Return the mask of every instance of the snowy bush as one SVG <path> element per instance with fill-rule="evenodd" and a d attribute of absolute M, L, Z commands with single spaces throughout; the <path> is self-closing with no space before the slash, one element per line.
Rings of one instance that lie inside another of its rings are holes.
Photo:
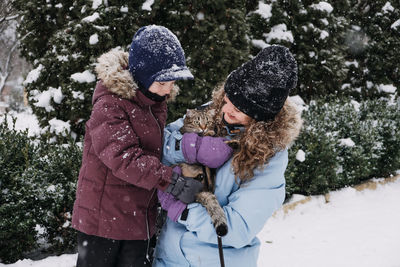
<path fill-rule="evenodd" d="M 35 236 L 34 231 L 35 223 L 32 219 L 32 214 L 26 211 L 33 209 L 31 201 L 25 201 L 28 197 L 25 192 L 31 190 L 31 184 L 27 183 L 24 185 L 23 181 L 14 178 L 26 168 L 28 159 L 34 157 L 34 150 L 26 133 L 21 133 L 8 131 L 7 123 L 3 122 L 0 126 L 0 186 L 1 190 L 0 199 L 0 217 L 2 218 L 0 221 L 0 260 L 7 262 L 18 259 L 22 252 L 35 248 Z"/>
<path fill-rule="evenodd" d="M 126 50 L 130 44 L 132 36 L 139 27 L 150 24 L 158 24 L 168 27 L 177 35 L 185 51 L 188 65 L 195 77 L 195 81 L 180 81 L 181 93 L 176 102 L 169 107 L 169 122 L 182 116 L 186 109 L 200 105 L 208 101 L 215 86 L 224 81 L 230 72 L 266 46 L 279 43 L 289 47 L 298 61 L 299 73 L 299 83 L 294 93 L 308 101 L 332 95 L 351 96 L 358 100 L 396 93 L 400 87 L 400 69 L 398 65 L 400 38 L 400 5 L 398 0 L 356 0 L 298 1 L 276 0 L 229 1 L 225 0 L 205 1 L 146 1 L 142 0 L 128 1 L 64 1 L 56 0 L 52 1 L 14 0 L 13 4 L 23 18 L 19 30 L 22 54 L 34 67 L 25 82 L 30 103 L 42 126 L 47 126 L 49 121 L 56 119 L 70 125 L 70 131 L 78 137 L 84 133 L 84 125 L 90 114 L 91 98 L 96 83 L 93 69 L 97 56 L 117 46 Z"/>
<path fill-rule="evenodd" d="M 0 261 L 10 262 L 38 253 L 62 253 L 75 247 L 75 232 L 70 225 L 72 207 L 75 196 L 75 188 L 79 170 L 82 150 L 74 141 L 61 146 L 46 140 L 31 139 L 26 132 L 10 130 L 4 120 L 0 125 L 0 218 Z M 332 190 L 359 183 L 371 177 L 385 177 L 400 168 L 400 103 L 382 99 L 360 102 L 345 100 L 337 100 L 329 102 L 313 101 L 304 108 L 302 116 L 305 123 L 299 138 L 290 149 L 288 168 L 286 172 L 287 190 L 288 197 L 295 193 L 307 195 L 325 193 Z"/>
<path fill-rule="evenodd" d="M 208 101 L 215 86 L 226 78 L 229 72 L 248 59 L 248 42 L 246 35 L 248 27 L 245 22 L 246 8 L 244 1 L 198 1 L 193 3 L 189 1 L 156 1 L 152 3 L 139 0 L 133 1 L 49 1 L 17 0 L 13 3 L 23 18 L 18 32 L 25 37 L 21 40 L 22 54 L 33 64 L 34 69 L 28 76 L 25 83 L 28 93 L 28 98 L 34 112 L 38 117 L 42 127 L 48 126 L 48 122 L 54 119 L 70 124 L 70 131 L 79 136 L 84 134 L 84 125 L 90 114 L 92 94 L 96 83 L 93 68 L 97 58 L 102 54 L 113 48 L 118 47 L 127 50 L 138 27 L 150 24 L 156 24 L 168 27 L 177 35 L 185 51 L 188 65 L 195 76 L 195 81 L 180 81 L 181 96 L 170 109 L 169 121 L 182 115 L 188 107 L 194 107 Z"/>
<path fill-rule="evenodd" d="M 169 119 L 171 121 L 185 113 L 187 108 L 196 107 L 203 104 L 211 99 L 211 93 L 218 83 L 222 83 L 230 72 L 249 59 L 249 45 L 247 34 L 249 30 L 249 26 L 246 22 L 246 15 L 252 7 L 248 4 L 255 1 L 225 0 L 203 1 L 192 1 L 181 0 L 177 1 L 156 1 L 152 6 L 152 22 L 161 24 L 169 28 L 175 33 L 181 42 L 187 58 L 187 63 L 194 76 L 194 81 L 189 81 L 180 83 L 181 91 L 176 104 L 169 107 L 170 110 Z"/>
<path fill-rule="evenodd" d="M 278 43 L 288 46 L 294 53 L 299 65 L 299 85 L 295 93 L 300 95 L 307 100 L 324 97 L 328 94 L 352 96 L 359 100 L 378 97 L 399 92 L 400 84 L 400 70 L 397 60 L 400 56 L 400 2 L 396 0 L 334 0 L 323 1 L 317 0 L 309 1 L 265 0 L 259 2 L 257 7 L 248 15 L 248 23 L 250 27 L 249 37 L 251 42 L 253 55 L 262 48 L 270 44 Z"/>
<path fill-rule="evenodd" d="M 299 193 L 308 195 L 325 193 L 332 190 L 359 183 L 372 177 L 386 177 L 393 173 L 400 168 L 400 134 L 398 130 L 400 126 L 400 102 L 395 102 L 383 99 L 370 100 L 359 103 L 355 101 L 343 100 L 337 100 L 327 103 L 320 101 L 312 101 L 302 115 L 305 121 L 302 131 L 298 139 L 290 151 L 290 159 L 288 169 L 286 173 L 287 183 L 287 194 Z"/>
<path fill-rule="evenodd" d="M 400 93 L 400 71 L 398 60 L 400 57 L 400 50 L 398 49 L 400 45 L 400 1 L 396 0 L 372 0 L 364 1 L 350 0 L 351 8 L 342 10 L 350 21 L 350 24 L 346 34 L 345 42 L 347 49 L 346 65 L 350 68 L 349 74 L 343 85 L 343 90 L 351 90 L 353 96 L 360 98 L 373 97 L 391 94 L 395 92 Z"/>
<path fill-rule="evenodd" d="M 0 261 L 8 263 L 16 260 L 27 254 L 36 250 L 43 250 L 49 252 L 62 252 L 75 246 L 75 233 L 69 226 L 81 157 L 81 148 L 72 142 L 66 145 L 58 145 L 35 141 L 28 137 L 27 131 L 23 132 L 8 129 L 6 120 L 0 124 L 0 204 Z"/>
<path fill-rule="evenodd" d="M 252 55 L 264 47 L 271 44 L 281 44 L 286 46 L 293 52 L 298 63 L 299 73 L 299 83 L 296 89 L 293 93 L 299 95 L 304 99 L 308 100 L 319 97 L 338 92 L 343 81 L 346 77 L 348 69 L 345 65 L 345 47 L 342 45 L 347 24 L 346 18 L 335 13 L 332 5 L 327 2 L 317 1 L 296 1 L 278 0 L 276 1 L 260 1 L 257 9 L 248 15 L 248 22 L 251 28 L 249 34 L 253 48 Z"/>

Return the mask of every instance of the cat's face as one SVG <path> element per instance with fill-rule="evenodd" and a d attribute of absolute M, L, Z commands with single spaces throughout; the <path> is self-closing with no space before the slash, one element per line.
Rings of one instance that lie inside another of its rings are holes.
<path fill-rule="evenodd" d="M 215 135 L 214 126 L 214 120 L 215 111 L 211 109 L 199 110 L 188 109 L 186 115 L 184 122 L 184 125 L 181 130 L 185 133 L 187 132 L 200 134 L 204 136 L 211 136 Z"/>

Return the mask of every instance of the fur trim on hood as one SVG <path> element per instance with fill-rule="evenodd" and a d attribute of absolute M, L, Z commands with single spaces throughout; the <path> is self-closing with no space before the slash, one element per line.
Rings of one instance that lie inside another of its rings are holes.
<path fill-rule="evenodd" d="M 136 94 L 138 87 L 137 83 L 133 79 L 132 75 L 129 71 L 128 66 L 129 53 L 118 49 L 112 49 L 112 50 L 103 54 L 98 58 L 97 63 L 95 69 L 98 78 L 102 81 L 103 85 L 107 87 L 109 91 L 120 96 L 121 97 L 127 99 L 132 99 Z M 168 101 L 174 100 L 179 91 L 179 87 L 175 84 L 174 87 L 171 91 Z"/>
<path fill-rule="evenodd" d="M 246 180 L 251 179 L 254 175 L 254 169 L 263 167 L 276 152 L 281 151 L 287 148 L 292 144 L 299 134 L 303 122 L 300 116 L 300 113 L 291 101 L 287 99 L 283 107 L 273 121 L 266 122 L 253 120 L 245 127 L 245 131 L 236 140 L 239 146 L 238 151 L 235 151 L 232 165 L 235 175 L 242 180 Z M 222 114 L 221 110 L 224 103 L 223 99 L 225 94 L 223 86 L 214 92 L 213 97 L 213 106 L 216 110 L 216 114 L 215 121 L 217 126 L 217 130 L 220 134 L 223 130 Z"/>

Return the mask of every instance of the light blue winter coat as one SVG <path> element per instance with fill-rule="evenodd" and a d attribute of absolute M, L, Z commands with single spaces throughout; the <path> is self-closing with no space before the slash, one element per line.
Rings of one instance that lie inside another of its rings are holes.
<path fill-rule="evenodd" d="M 230 267 L 249 267 L 256 266 L 260 247 L 260 241 L 256 236 L 262 229 L 268 219 L 283 203 L 285 196 L 285 181 L 284 174 L 288 161 L 288 151 L 284 150 L 275 154 L 263 170 L 255 170 L 254 178 L 249 181 L 238 184 L 235 179 L 231 166 L 232 158 L 217 170 L 215 194 L 226 215 L 228 224 L 228 234 L 222 238 L 225 266 Z M 209 216 L 204 207 L 197 203 L 188 204 L 189 213 L 185 221 L 179 219 L 177 223 L 168 219 L 162 230 L 157 246 L 153 266 L 157 267 L 164 266 L 172 267 L 195 266 L 220 266 L 219 256 L 216 233 Z M 185 161 L 181 151 L 175 151 L 175 141 L 183 136 L 178 132 L 184 121 L 180 119 L 166 127 L 164 134 L 164 154 L 163 163 L 169 165 Z"/>

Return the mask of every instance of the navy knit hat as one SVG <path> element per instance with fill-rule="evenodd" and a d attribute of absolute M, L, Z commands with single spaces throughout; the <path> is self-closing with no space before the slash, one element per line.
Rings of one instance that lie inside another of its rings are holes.
<path fill-rule="evenodd" d="M 297 63 L 293 56 L 287 48 L 279 45 L 272 45 L 259 52 L 255 58 L 245 63 L 237 69 L 230 73 L 225 84 L 224 89 L 227 96 L 234 106 L 244 113 L 257 121 L 272 121 L 282 108 L 289 94 L 290 90 L 296 87 L 297 81 Z"/>
<path fill-rule="evenodd" d="M 155 80 L 159 82 L 186 79 L 193 79 L 194 77 L 186 66 L 184 52 L 178 39 L 170 30 L 162 26 L 152 25 L 140 28 L 135 34 L 133 38 L 129 52 L 129 70 L 134 79 L 138 84 L 141 89 L 147 90 Z"/>

